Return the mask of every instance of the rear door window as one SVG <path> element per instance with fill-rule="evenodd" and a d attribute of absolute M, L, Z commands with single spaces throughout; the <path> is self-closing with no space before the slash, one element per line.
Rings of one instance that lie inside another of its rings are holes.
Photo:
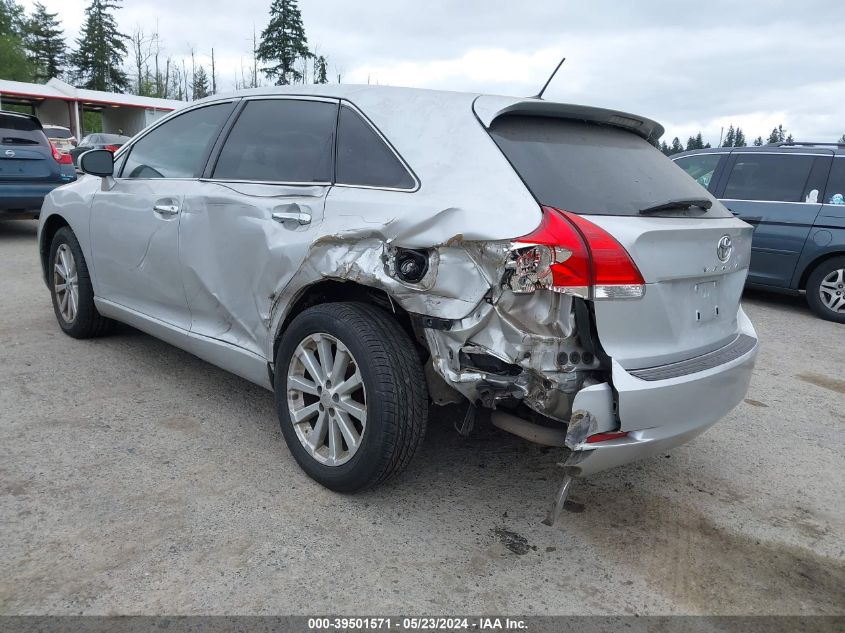
<path fill-rule="evenodd" d="M 349 107 L 342 107 L 339 115 L 336 166 L 336 183 L 341 184 L 384 188 L 411 189 L 415 188 L 415 180 L 393 152 L 365 120 Z"/>
<path fill-rule="evenodd" d="M 845 157 L 838 157 L 833 160 L 833 164 L 831 169 L 826 191 L 824 195 L 823 202 L 827 204 L 840 205 L 845 205 Z"/>
<path fill-rule="evenodd" d="M 711 184 L 714 173 L 723 154 L 712 153 L 714 154 L 701 154 L 683 157 L 675 159 L 675 163 L 679 166 L 702 186 L 709 189 Z"/>
<path fill-rule="evenodd" d="M 333 149 L 338 106 L 334 102 L 288 99 L 250 100 L 243 109 L 224 144 L 212 175 L 214 179 L 294 183 L 330 183 L 332 179 Z"/>
<path fill-rule="evenodd" d="M 516 170 L 539 203 L 579 214 L 637 216 L 640 210 L 676 200 L 710 198 L 715 203 L 706 213 L 696 208 L 695 217 L 730 217 L 730 213 L 704 189 L 643 138 L 631 132 L 614 127 L 563 119 L 511 115 L 495 119 L 489 130 L 493 139 Z"/>
<path fill-rule="evenodd" d="M 816 157 L 812 155 L 746 153 L 738 154 L 729 174 L 724 193 L 722 197 L 726 199 L 759 201 L 804 202 L 808 194 L 806 188 Z"/>
<path fill-rule="evenodd" d="M 123 178 L 138 179 L 169 178 L 198 178 L 201 174 L 211 147 L 216 140 L 220 130 L 233 108 L 232 102 L 212 105 L 189 111 L 163 123 L 144 136 L 131 147 L 122 172 Z"/>
<path fill-rule="evenodd" d="M 0 144 L 7 145 L 33 145 L 46 144 L 46 137 L 38 124 L 29 118 L 12 116 L 4 116 L 0 113 Z"/>

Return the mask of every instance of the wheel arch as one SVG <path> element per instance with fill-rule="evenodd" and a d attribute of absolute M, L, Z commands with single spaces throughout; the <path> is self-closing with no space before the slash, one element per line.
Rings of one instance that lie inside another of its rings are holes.
<path fill-rule="evenodd" d="M 282 337 L 294 318 L 308 308 L 319 304 L 351 301 L 370 304 L 381 308 L 395 319 L 417 345 L 422 348 L 413 326 L 411 316 L 388 292 L 383 289 L 348 280 L 324 279 L 302 288 L 292 300 L 274 336 L 272 354 L 272 359 L 274 363 Z"/>
<path fill-rule="evenodd" d="M 838 250 L 829 251 L 819 255 L 807 264 L 804 268 L 799 279 L 798 288 L 800 290 L 806 290 L 806 285 L 810 276 L 816 268 L 828 260 L 833 258 L 845 256 L 845 249 Z"/>
<path fill-rule="evenodd" d="M 51 214 L 44 222 L 41 228 L 39 243 L 39 253 L 42 270 L 42 275 L 45 283 L 48 283 L 48 263 L 50 246 L 57 231 L 63 227 L 70 227 L 69 222 L 62 216 L 58 214 Z"/>

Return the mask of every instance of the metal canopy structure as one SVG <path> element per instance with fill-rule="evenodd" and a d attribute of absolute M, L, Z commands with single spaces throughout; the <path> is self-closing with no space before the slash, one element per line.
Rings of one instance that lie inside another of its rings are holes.
<path fill-rule="evenodd" d="M 165 114 L 186 104 L 181 101 L 89 90 L 76 88 L 54 77 L 45 84 L 0 80 L 0 109 L 7 105 L 27 105 L 43 124 L 59 125 L 70 128 L 78 140 L 91 130 L 84 130 L 82 113 L 88 111 L 101 113 L 104 133 L 122 133 L 129 136 L 134 135 Z"/>

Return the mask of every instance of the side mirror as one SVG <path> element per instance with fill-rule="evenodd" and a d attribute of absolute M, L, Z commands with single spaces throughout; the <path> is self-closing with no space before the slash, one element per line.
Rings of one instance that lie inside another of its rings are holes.
<path fill-rule="evenodd" d="M 78 160 L 78 164 L 81 171 L 87 174 L 102 177 L 112 177 L 114 170 L 114 157 L 111 151 L 100 149 L 95 149 L 82 153 Z"/>

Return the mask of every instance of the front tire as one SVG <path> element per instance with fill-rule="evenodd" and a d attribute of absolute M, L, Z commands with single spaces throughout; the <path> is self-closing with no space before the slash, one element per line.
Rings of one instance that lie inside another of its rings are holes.
<path fill-rule="evenodd" d="M 374 486 L 405 469 L 422 441 L 427 423 L 428 400 L 423 370 L 411 339 L 391 317 L 380 309 L 363 303 L 330 303 L 311 307 L 297 316 L 285 332 L 276 357 L 275 386 L 277 412 L 287 445 L 301 468 L 311 477 L 326 487 L 339 492 L 352 493 Z"/>
<path fill-rule="evenodd" d="M 112 321 L 100 315 L 94 304 L 94 294 L 87 265 L 77 238 L 71 229 L 66 226 L 59 229 L 54 235 L 49 252 L 48 265 L 48 277 L 54 311 L 60 328 L 69 336 L 80 339 L 90 338 L 103 335 L 110 329 Z"/>
<path fill-rule="evenodd" d="M 827 320 L 840 323 L 845 323 L 845 257 L 834 257 L 819 264 L 809 276 L 806 286 L 806 298 L 811 309 L 820 317 Z"/>

